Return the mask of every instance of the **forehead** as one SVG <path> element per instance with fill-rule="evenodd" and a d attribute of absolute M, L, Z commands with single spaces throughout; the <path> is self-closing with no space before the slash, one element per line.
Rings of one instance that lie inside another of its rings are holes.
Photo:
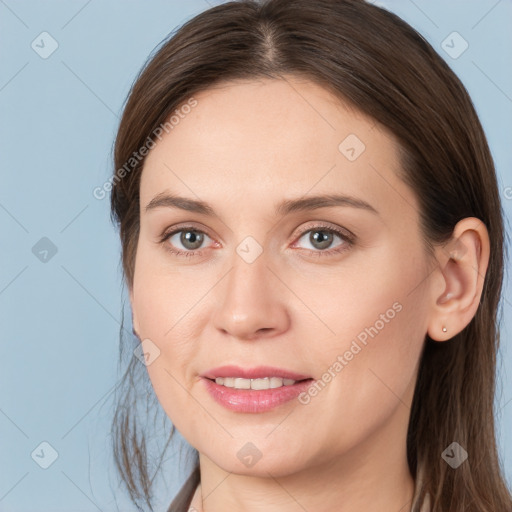
<path fill-rule="evenodd" d="M 319 85 L 301 78 L 290 77 L 283 79 L 239 80 L 221 84 L 194 95 L 195 106 L 181 112 L 171 130 L 164 134 L 147 156 L 141 180 L 141 202 L 149 202 L 156 194 L 167 191 L 197 196 L 221 207 L 223 203 L 236 206 L 236 202 L 247 204 L 253 200 L 302 196 L 309 193 L 334 192 L 364 196 L 367 201 L 384 209 L 402 202 L 414 202 L 411 191 L 396 175 L 399 165 L 396 141 L 390 133 L 374 120 L 348 105 Z"/>

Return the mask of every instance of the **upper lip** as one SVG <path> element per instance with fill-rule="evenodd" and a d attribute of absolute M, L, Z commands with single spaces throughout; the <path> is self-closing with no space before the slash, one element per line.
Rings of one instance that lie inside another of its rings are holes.
<path fill-rule="evenodd" d="M 261 366 L 250 368 L 244 368 L 233 365 L 224 366 L 213 368 L 201 374 L 201 377 L 212 379 L 219 377 L 234 377 L 250 379 L 269 377 L 277 377 L 295 380 L 296 381 L 307 379 L 312 377 L 277 367 L 265 366 Z"/>

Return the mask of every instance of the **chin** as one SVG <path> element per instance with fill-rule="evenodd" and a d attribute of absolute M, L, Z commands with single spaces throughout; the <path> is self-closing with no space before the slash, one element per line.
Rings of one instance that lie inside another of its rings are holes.
<path fill-rule="evenodd" d="M 270 475 L 274 477 L 282 477 L 298 472 L 305 461 L 299 461 L 288 453 L 276 454 L 272 447 L 258 449 L 254 444 L 248 442 L 235 451 L 235 457 L 226 458 L 226 450 L 218 457 L 214 456 L 208 456 L 208 458 L 225 471 L 233 474 L 268 478 Z"/>

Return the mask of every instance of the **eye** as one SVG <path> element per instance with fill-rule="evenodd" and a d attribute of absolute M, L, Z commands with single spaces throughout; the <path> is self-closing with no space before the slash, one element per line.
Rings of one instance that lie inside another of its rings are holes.
<path fill-rule="evenodd" d="M 211 238 L 205 233 L 191 226 L 187 226 L 164 234 L 160 241 L 166 244 L 166 249 L 172 253 L 181 256 L 191 256 L 198 255 L 202 252 L 198 250 L 202 245 L 207 237 L 209 239 Z M 185 249 L 186 250 L 180 250 L 180 245 Z"/>
<path fill-rule="evenodd" d="M 351 233 L 343 231 L 339 229 L 322 224 L 311 227 L 301 232 L 298 241 L 304 238 L 311 248 L 305 248 L 309 253 L 318 256 L 327 256 L 340 253 L 350 249 L 354 242 L 355 238 Z M 188 257 L 199 256 L 203 253 L 200 249 L 203 245 L 206 238 L 211 239 L 206 233 L 192 226 L 183 226 L 163 234 L 160 241 L 164 245 L 166 250 L 170 251 L 173 255 Z M 331 249 L 334 239 L 337 238 L 341 241 Z M 181 245 L 184 250 L 180 250 Z M 297 245 L 296 241 L 293 247 Z"/>
<path fill-rule="evenodd" d="M 304 239 L 311 246 L 306 248 L 309 252 L 318 253 L 318 256 L 323 255 L 328 255 L 334 253 L 340 253 L 350 248 L 353 244 L 353 236 L 338 229 L 324 225 L 317 225 L 302 232 L 298 240 Z M 333 249 L 328 249 L 333 246 L 334 238 L 338 238 L 341 242 L 337 244 Z"/>

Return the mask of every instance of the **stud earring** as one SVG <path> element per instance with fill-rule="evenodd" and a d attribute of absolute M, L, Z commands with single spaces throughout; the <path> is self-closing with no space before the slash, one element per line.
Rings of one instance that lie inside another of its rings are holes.
<path fill-rule="evenodd" d="M 447 332 L 447 328 L 444 326 L 443 325 L 442 330 L 443 332 Z"/>

